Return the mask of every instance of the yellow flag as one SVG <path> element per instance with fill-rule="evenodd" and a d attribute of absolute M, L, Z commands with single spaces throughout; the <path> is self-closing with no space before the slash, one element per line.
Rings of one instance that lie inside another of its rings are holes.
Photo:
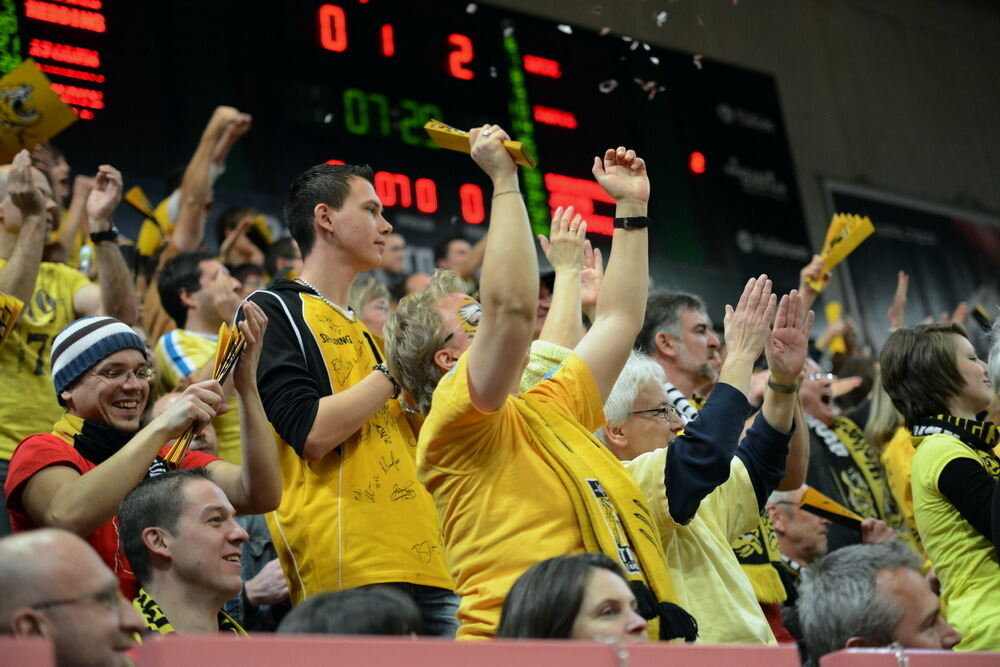
<path fill-rule="evenodd" d="M 33 147 L 55 136 L 78 119 L 70 107 L 52 90 L 50 81 L 37 67 L 32 59 L 27 59 L 0 79 L 0 162 L 8 164 L 21 149 Z"/>

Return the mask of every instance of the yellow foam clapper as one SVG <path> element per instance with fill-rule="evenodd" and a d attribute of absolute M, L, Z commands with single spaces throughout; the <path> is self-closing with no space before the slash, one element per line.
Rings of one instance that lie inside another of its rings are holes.
<path fill-rule="evenodd" d="M 266 219 L 263 214 L 258 214 L 253 219 L 252 228 L 256 230 L 267 244 L 273 244 L 273 239 L 270 228 L 268 227 Z"/>
<path fill-rule="evenodd" d="M 813 488 L 809 487 L 805 492 L 800 503 L 801 508 L 839 525 L 860 530 L 860 525 L 863 520 L 861 516 Z"/>
<path fill-rule="evenodd" d="M 69 105 L 65 103 L 53 88 L 52 84 L 30 57 L 0 78 L 0 156 L 1 164 L 9 163 L 21 149 L 31 148 L 52 138 L 79 119 Z"/>
<path fill-rule="evenodd" d="M 438 120 L 431 119 L 424 125 L 424 129 L 432 140 L 441 148 L 470 154 L 471 150 L 469 141 L 470 133 L 450 126 Z M 532 168 L 536 167 L 536 160 L 526 152 L 523 143 L 519 141 L 505 141 L 504 145 L 516 164 Z"/>
<path fill-rule="evenodd" d="M 169 196 L 156 206 L 151 217 L 147 217 L 142 223 L 136 243 L 137 249 L 140 255 L 147 256 L 153 255 L 163 243 L 165 235 L 171 234 L 173 230 L 173 223 L 170 219 L 169 210 Z"/>
<path fill-rule="evenodd" d="M 985 307 L 981 305 L 976 305 L 971 312 L 973 318 L 985 332 L 989 332 L 993 325 L 993 319 L 989 314 Z"/>
<path fill-rule="evenodd" d="M 842 314 L 842 306 L 840 302 L 836 301 L 830 301 L 825 306 L 825 312 L 828 324 L 831 325 L 841 320 Z M 842 335 L 838 335 L 833 338 L 829 344 L 829 350 L 830 354 L 847 353 L 846 341 Z"/>
<path fill-rule="evenodd" d="M 874 232 L 874 226 L 870 218 L 863 216 L 844 214 L 837 214 L 832 217 L 820 255 L 823 259 L 823 268 L 821 276 L 827 273 L 841 262 L 866 239 Z M 818 279 L 808 279 L 809 286 L 818 291 L 822 291 L 824 284 L 822 277 Z"/>
<path fill-rule="evenodd" d="M 155 215 L 152 204 L 140 186 L 132 186 L 124 195 L 124 200 L 128 203 L 140 213 L 155 222 Z"/>
<path fill-rule="evenodd" d="M 0 345 L 1 347 L 12 330 L 23 308 L 23 302 L 19 299 L 11 295 L 0 293 Z"/>

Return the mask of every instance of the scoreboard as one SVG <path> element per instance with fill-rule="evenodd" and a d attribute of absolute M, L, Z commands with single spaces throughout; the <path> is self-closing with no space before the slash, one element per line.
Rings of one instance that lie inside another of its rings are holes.
<path fill-rule="evenodd" d="M 89 99 L 80 89 L 99 89 L 102 108 L 82 107 L 88 115 L 56 141 L 70 155 L 120 165 L 128 181 L 159 179 L 173 166 L 185 162 L 212 107 L 223 102 L 254 114 L 254 127 L 238 146 L 216 191 L 218 203 L 239 203 L 237 192 L 254 191 L 255 203 L 277 214 L 291 178 L 310 165 L 329 160 L 372 164 L 387 217 L 415 249 L 416 268 L 428 269 L 430 248 L 444 237 L 459 235 L 475 240 L 485 233 L 490 194 L 488 182 L 468 156 L 436 148 L 421 128 L 430 117 L 463 129 L 498 122 L 538 160 L 538 169 L 521 169 L 522 188 L 535 232 L 546 232 L 553 207 L 572 204 L 588 218 L 590 236 L 597 246 L 608 244 L 614 206 L 590 175 L 591 160 L 609 146 L 627 145 L 647 159 L 653 188 L 651 200 L 653 271 L 658 283 L 699 290 L 713 303 L 713 284 L 729 297 L 751 272 L 768 271 L 787 289 L 797 283 L 797 271 L 811 255 L 775 82 L 770 75 L 643 43 L 616 31 L 589 31 L 478 3 L 445 1 L 357 0 L 268 2 L 181 0 L 165 3 L 85 1 L 102 19 L 100 72 L 73 64 L 73 68 L 101 75 L 101 87 L 59 77 L 60 63 L 34 55 L 56 84 L 74 87 L 77 101 Z M 34 18 L 21 9 L 21 44 L 62 44 L 71 28 Z M 40 5 L 83 9 L 81 1 L 31 1 L 33 15 L 65 15 Z"/>

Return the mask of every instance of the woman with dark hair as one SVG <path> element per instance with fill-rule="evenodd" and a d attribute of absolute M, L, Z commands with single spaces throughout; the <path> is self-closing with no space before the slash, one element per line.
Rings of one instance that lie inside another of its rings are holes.
<path fill-rule="evenodd" d="M 880 357 L 883 385 L 912 434 L 916 452 L 912 461 L 912 484 L 915 518 L 920 535 L 942 585 L 942 597 L 948 611 L 948 621 L 964 635 L 956 650 L 977 651 L 1000 651 L 1000 626 L 994 617 L 1000 606 L 1000 575 L 997 552 L 993 547 L 992 500 L 1000 475 L 1000 461 L 993 450 L 1000 442 L 997 425 L 979 419 L 994 397 L 985 362 L 979 360 L 964 330 L 959 324 L 947 322 L 923 325 L 897 330 L 888 338 Z"/>
<path fill-rule="evenodd" d="M 504 603 L 497 638 L 588 639 L 602 641 L 642 642 L 646 640 L 646 622 L 637 612 L 637 602 L 620 567 L 605 554 L 586 553 L 552 558 L 538 563 L 525 572 L 513 585 Z"/>

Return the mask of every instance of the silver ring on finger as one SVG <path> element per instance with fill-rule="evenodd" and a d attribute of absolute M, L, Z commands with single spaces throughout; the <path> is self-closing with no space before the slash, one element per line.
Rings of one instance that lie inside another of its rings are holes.
<path fill-rule="evenodd" d="M 483 130 L 482 135 L 482 136 L 487 137 L 491 135 L 492 134 L 491 130 L 487 129 L 488 130 Z"/>

